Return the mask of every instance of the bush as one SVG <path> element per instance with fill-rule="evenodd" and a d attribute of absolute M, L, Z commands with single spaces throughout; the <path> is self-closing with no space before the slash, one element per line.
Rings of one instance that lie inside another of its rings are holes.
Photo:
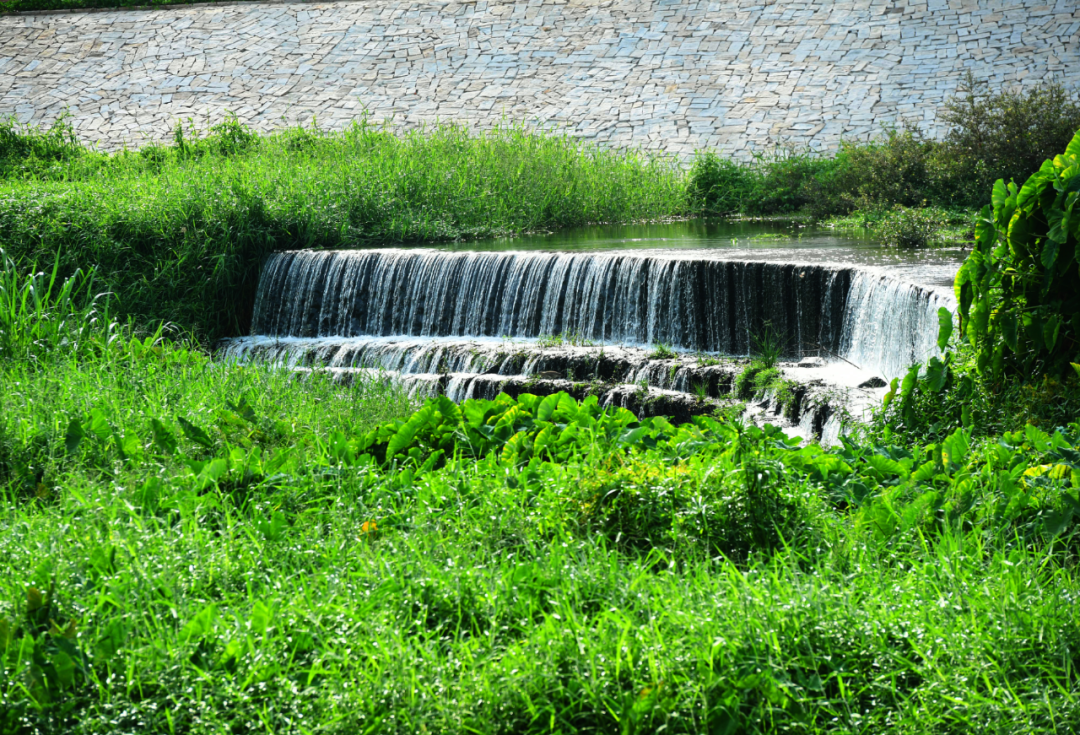
<path fill-rule="evenodd" d="M 985 207 L 976 226 L 976 247 L 963 264 L 955 280 L 964 336 L 975 346 L 977 371 L 997 381 L 1011 375 L 1025 379 L 1045 375 L 1060 376 L 1070 371 L 1069 362 L 1080 361 L 1080 255 L 1080 207 L 1075 206 L 1080 196 L 1080 133 L 1075 135 L 1064 154 L 1047 161 L 1020 189 L 999 179 L 993 190 L 993 205 Z M 1073 364 L 1079 374 L 1080 365 Z"/>
<path fill-rule="evenodd" d="M 893 209 L 886 212 L 879 222 L 874 225 L 873 231 L 886 245 L 910 249 L 925 247 L 945 223 L 935 210 L 927 208 L 915 208 L 895 205 Z"/>
<path fill-rule="evenodd" d="M 990 93 L 969 74 L 958 95 L 947 102 L 940 117 L 953 127 L 945 137 L 941 167 L 954 181 L 964 177 L 969 183 L 964 192 L 968 205 L 979 206 L 995 180 L 1023 180 L 1038 170 L 1042 163 L 1064 149 L 1080 127 L 1080 93 L 1070 92 L 1059 82 L 1044 82 L 1034 87 Z"/>
<path fill-rule="evenodd" d="M 818 156 L 808 151 L 800 152 L 790 148 L 777 151 L 770 156 L 760 155 L 756 157 L 753 166 L 754 172 L 753 187 L 744 201 L 743 212 L 754 215 L 793 214 L 804 210 L 813 201 L 814 181 L 830 179 L 837 165 L 836 159 Z"/>
<path fill-rule="evenodd" d="M 695 158 L 689 174 L 687 189 L 687 196 L 691 209 L 702 213 L 722 215 L 735 213 L 740 211 L 753 186 L 752 174 L 747 167 L 729 159 L 721 158 L 713 151 L 699 152 Z"/>

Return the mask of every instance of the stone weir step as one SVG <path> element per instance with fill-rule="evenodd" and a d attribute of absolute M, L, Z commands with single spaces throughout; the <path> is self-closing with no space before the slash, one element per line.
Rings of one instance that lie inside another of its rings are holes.
<path fill-rule="evenodd" d="M 806 264 L 726 259 L 712 253 L 614 251 L 590 253 L 527 252 L 465 252 L 391 249 L 382 250 L 282 252 L 270 256 L 259 281 L 251 333 L 281 338 L 338 338 L 385 337 L 542 339 L 544 335 L 562 335 L 577 343 L 592 341 L 609 345 L 666 345 L 683 351 L 746 355 L 770 339 L 783 358 L 834 354 L 889 378 L 902 375 L 910 364 L 923 360 L 936 349 L 938 308 L 952 306 L 949 296 L 872 271 L 835 264 Z"/>
<path fill-rule="evenodd" d="M 871 373 L 845 363 L 814 358 L 778 363 L 774 380 L 757 387 L 744 376 L 751 360 L 632 347 L 560 344 L 549 341 L 440 340 L 377 338 L 327 339 L 280 339 L 257 337 L 225 341 L 218 353 L 222 359 L 281 365 L 304 377 L 322 373 L 344 386 L 378 379 L 402 384 L 417 397 L 446 395 L 456 401 L 526 393 L 544 395 L 564 391 L 578 399 L 598 395 L 602 405 L 624 407 L 640 416 L 665 415 L 677 422 L 720 411 L 740 413 L 748 421 L 781 425 L 806 438 L 832 443 L 846 426 L 861 419 L 870 405 L 879 401 L 885 382 Z"/>

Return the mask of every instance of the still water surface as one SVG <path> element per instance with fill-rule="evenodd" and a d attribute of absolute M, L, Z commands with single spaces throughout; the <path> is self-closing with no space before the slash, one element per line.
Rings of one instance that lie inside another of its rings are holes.
<path fill-rule="evenodd" d="M 906 250 L 884 246 L 868 234 L 839 234 L 828 228 L 783 221 L 690 220 L 663 224 L 603 225 L 576 228 L 551 234 L 445 245 L 435 249 L 462 251 L 547 251 L 554 252 L 649 251 L 676 257 L 702 257 L 729 260 L 780 262 L 856 267 L 885 272 L 898 279 L 944 291 L 950 290 L 955 274 L 968 251 L 959 247 L 935 247 L 917 250 Z"/>

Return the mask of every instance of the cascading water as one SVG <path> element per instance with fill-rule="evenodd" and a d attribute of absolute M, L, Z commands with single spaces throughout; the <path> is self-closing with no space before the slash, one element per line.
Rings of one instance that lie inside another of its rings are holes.
<path fill-rule="evenodd" d="M 951 296 L 858 268 L 632 253 L 573 254 L 526 252 L 461 253 L 423 250 L 372 250 L 368 251 L 303 251 L 274 254 L 266 265 L 258 291 L 252 332 L 281 341 L 261 340 L 262 357 L 288 361 L 307 360 L 335 366 L 376 367 L 405 372 L 432 372 L 440 359 L 451 359 L 450 372 L 487 372 L 489 366 L 471 363 L 451 345 L 354 340 L 346 347 L 342 339 L 365 337 L 498 337 L 527 338 L 560 334 L 607 344 L 667 344 L 678 349 L 743 356 L 752 350 L 754 336 L 770 330 L 787 358 L 808 355 L 837 356 L 890 378 L 933 353 L 937 332 L 937 309 L 952 306 Z M 230 347 L 233 357 L 252 354 L 254 342 Z"/>
<path fill-rule="evenodd" d="M 383 376 L 398 381 L 418 395 L 444 394 L 456 400 L 538 389 L 537 377 L 549 381 L 548 390 L 600 391 L 604 403 L 685 416 L 710 409 L 701 399 L 728 396 L 741 366 L 693 359 L 692 352 L 742 356 L 755 349 L 754 338 L 769 332 L 784 357 L 838 357 L 863 369 L 850 386 L 865 381 L 867 370 L 891 379 L 935 352 L 939 307 L 953 308 L 951 294 L 892 278 L 880 271 L 847 265 L 795 264 L 765 260 L 736 260 L 698 252 L 453 252 L 426 250 L 289 251 L 270 256 L 259 283 L 251 337 L 230 340 L 223 348 L 225 358 L 329 369 L 342 380 Z M 783 407 L 786 421 L 828 441 L 840 428 L 830 388 L 798 389 L 798 400 Z M 664 343 L 683 353 L 677 360 L 651 354 L 647 346 Z M 822 376 L 800 370 L 799 379 L 821 382 Z M 772 398 L 767 411 L 770 417 L 782 410 Z"/>
<path fill-rule="evenodd" d="M 874 273 L 861 272 L 852 277 L 839 354 L 855 364 L 870 367 L 888 377 L 899 377 L 914 363 L 923 361 L 937 353 L 938 310 L 943 307 L 953 312 L 956 303 L 951 295 L 927 289 Z"/>
<path fill-rule="evenodd" d="M 422 336 L 529 337 L 563 334 L 600 342 L 622 344 L 665 344 L 681 349 L 737 355 L 749 353 L 752 337 L 767 325 L 781 338 L 783 351 L 790 356 L 839 351 L 850 270 L 816 266 L 618 253 L 572 254 L 526 252 L 464 253 L 432 251 L 373 250 L 369 251 L 303 251 L 272 255 L 259 284 L 252 333 L 285 337 Z"/>

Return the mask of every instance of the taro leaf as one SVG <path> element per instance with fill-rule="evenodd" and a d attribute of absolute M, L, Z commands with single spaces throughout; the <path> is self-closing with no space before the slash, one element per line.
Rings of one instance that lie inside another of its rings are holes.
<path fill-rule="evenodd" d="M 924 383 L 932 392 L 937 393 L 943 389 L 947 381 L 949 374 L 948 363 L 933 357 L 928 362 L 926 366 L 926 375 L 924 379 Z"/>
<path fill-rule="evenodd" d="M 920 365 L 916 364 L 910 367 L 901 384 L 901 391 L 900 395 L 902 400 L 907 400 L 911 395 L 916 386 L 920 369 Z"/>
<path fill-rule="evenodd" d="M 480 427 L 485 425 L 487 410 L 490 405 L 490 401 L 476 400 L 466 402 L 461 408 L 469 425 L 475 427 Z"/>
<path fill-rule="evenodd" d="M 180 638 L 186 642 L 196 638 L 200 638 L 212 632 L 216 626 L 217 614 L 216 605 L 210 604 L 204 608 L 189 621 L 183 627 L 180 633 Z"/>
<path fill-rule="evenodd" d="M 893 378 L 890 384 L 890 388 L 883 397 L 883 404 L 886 408 L 892 402 L 896 394 L 899 382 L 899 378 Z"/>
<path fill-rule="evenodd" d="M 213 447 L 213 441 L 210 437 L 204 430 L 182 417 L 178 416 L 177 419 L 184 434 L 193 442 L 209 449 Z"/>
<path fill-rule="evenodd" d="M 1016 315 L 1012 310 L 1000 312 L 1000 324 L 1003 338 L 1008 347 L 1014 352 L 1018 352 L 1018 323 Z"/>
<path fill-rule="evenodd" d="M 1052 314 L 1043 324 L 1043 339 L 1048 351 L 1052 351 L 1056 343 L 1061 323 L 1060 315 L 1056 314 Z"/>
<path fill-rule="evenodd" d="M 638 444 L 648 433 L 648 427 L 642 426 L 638 426 L 638 427 L 625 431 L 619 439 L 619 444 L 632 445 Z"/>
<path fill-rule="evenodd" d="M 273 614 L 269 607 L 260 601 L 255 601 L 249 622 L 252 630 L 258 634 L 265 634 L 269 629 L 273 620 Z"/>
<path fill-rule="evenodd" d="M 82 441 L 85 437 L 86 433 L 78 419 L 73 418 L 70 421 L 65 434 L 65 450 L 68 455 L 73 455 L 78 449 Z"/>
<path fill-rule="evenodd" d="M 999 179 L 993 186 L 991 199 L 996 216 L 1006 204 L 1009 196 L 1004 180 Z"/>
<path fill-rule="evenodd" d="M 238 401 L 235 405 L 226 400 L 226 406 L 246 422 L 253 424 L 257 422 L 257 417 L 252 407 L 248 401 L 246 395 L 241 395 Z"/>
<path fill-rule="evenodd" d="M 1078 377 L 1080 377 L 1080 364 L 1070 362 L 1071 367 L 1072 366 Z"/>
<path fill-rule="evenodd" d="M 906 479 L 910 472 L 898 461 L 879 455 L 872 455 L 866 458 L 867 463 L 876 470 L 886 476 L 898 476 L 902 479 Z"/>
<path fill-rule="evenodd" d="M 969 405 L 965 403 L 961 409 L 961 415 L 962 425 L 966 428 L 972 428 L 973 422 L 971 410 Z"/>
<path fill-rule="evenodd" d="M 1024 315 L 1024 331 L 1025 335 L 1033 344 L 1037 350 L 1041 350 L 1044 345 L 1044 325 L 1041 314 L 1037 312 L 1034 312 Z"/>
<path fill-rule="evenodd" d="M 953 329 L 953 316 L 951 311 L 944 307 L 938 309 L 938 318 L 939 330 L 937 340 L 937 344 L 940 350 L 944 351 L 950 339 Z"/>
<path fill-rule="evenodd" d="M 1041 263 L 1045 269 L 1051 269 L 1056 261 L 1060 247 L 1060 243 L 1056 240 L 1048 237 L 1044 244 L 1041 256 Z"/>
<path fill-rule="evenodd" d="M 968 326 L 968 336 L 971 341 L 975 342 L 986 334 L 988 325 L 990 310 L 988 300 L 984 299 L 975 303 L 974 307 L 971 311 L 971 319 Z"/>
<path fill-rule="evenodd" d="M 154 444 L 165 454 L 174 454 L 177 448 L 177 443 L 175 438 L 171 432 L 156 418 L 151 418 L 151 424 Z"/>
<path fill-rule="evenodd" d="M 1071 467 L 1076 469 L 1080 469 L 1080 451 L 1069 447 L 1059 447 L 1054 452 L 1067 464 Z"/>
<path fill-rule="evenodd" d="M 1008 242 L 1010 247 L 1014 253 L 1021 257 L 1026 257 L 1030 250 L 1034 239 L 1032 235 L 1030 218 L 1018 216 L 1012 219 L 1008 227 Z"/>
<path fill-rule="evenodd" d="M 1066 148 L 1064 155 L 1067 158 L 1080 158 L 1080 131 L 1078 131 Z M 1076 177 L 1080 179 L 1080 176 Z"/>
<path fill-rule="evenodd" d="M 1044 524 L 1046 532 L 1052 536 L 1057 536 L 1067 527 L 1072 519 L 1073 513 L 1073 509 L 1070 507 L 1062 511 L 1048 511 L 1044 517 Z"/>
<path fill-rule="evenodd" d="M 64 688 L 71 688 L 75 685 L 76 664 L 72 657 L 66 652 L 62 650 L 56 650 L 51 653 L 51 663 L 56 674 L 57 682 Z"/>
<path fill-rule="evenodd" d="M 970 442 L 967 433 L 962 429 L 958 429 L 942 442 L 942 448 L 949 464 L 958 467 L 962 466 L 970 450 Z"/>
<path fill-rule="evenodd" d="M 996 235 L 996 230 L 989 207 L 985 207 L 976 220 L 975 227 L 975 231 L 976 241 L 980 250 L 988 251 L 995 239 Z"/>
<path fill-rule="evenodd" d="M 538 421 L 550 421 L 554 413 L 558 406 L 561 394 L 557 393 L 545 397 L 538 407 L 535 414 Z"/>
<path fill-rule="evenodd" d="M 434 413 L 434 404 L 428 403 L 413 414 L 397 431 L 393 437 L 389 440 L 386 451 L 386 457 L 389 458 L 412 445 L 417 438 L 422 428 L 427 425 Z"/>
<path fill-rule="evenodd" d="M 445 427 L 452 430 L 458 428 L 461 422 L 461 411 L 457 404 L 446 396 L 439 396 L 437 400 L 439 413 L 441 413 L 443 418 L 442 422 Z"/>
<path fill-rule="evenodd" d="M 130 459 L 141 459 L 143 455 L 143 446 L 138 436 L 132 432 L 125 432 L 124 436 L 117 435 L 117 444 L 123 456 Z"/>
<path fill-rule="evenodd" d="M 105 417 L 104 412 L 97 408 L 91 409 L 91 419 L 89 429 L 99 440 L 104 441 L 108 439 L 113 432 Z"/>

